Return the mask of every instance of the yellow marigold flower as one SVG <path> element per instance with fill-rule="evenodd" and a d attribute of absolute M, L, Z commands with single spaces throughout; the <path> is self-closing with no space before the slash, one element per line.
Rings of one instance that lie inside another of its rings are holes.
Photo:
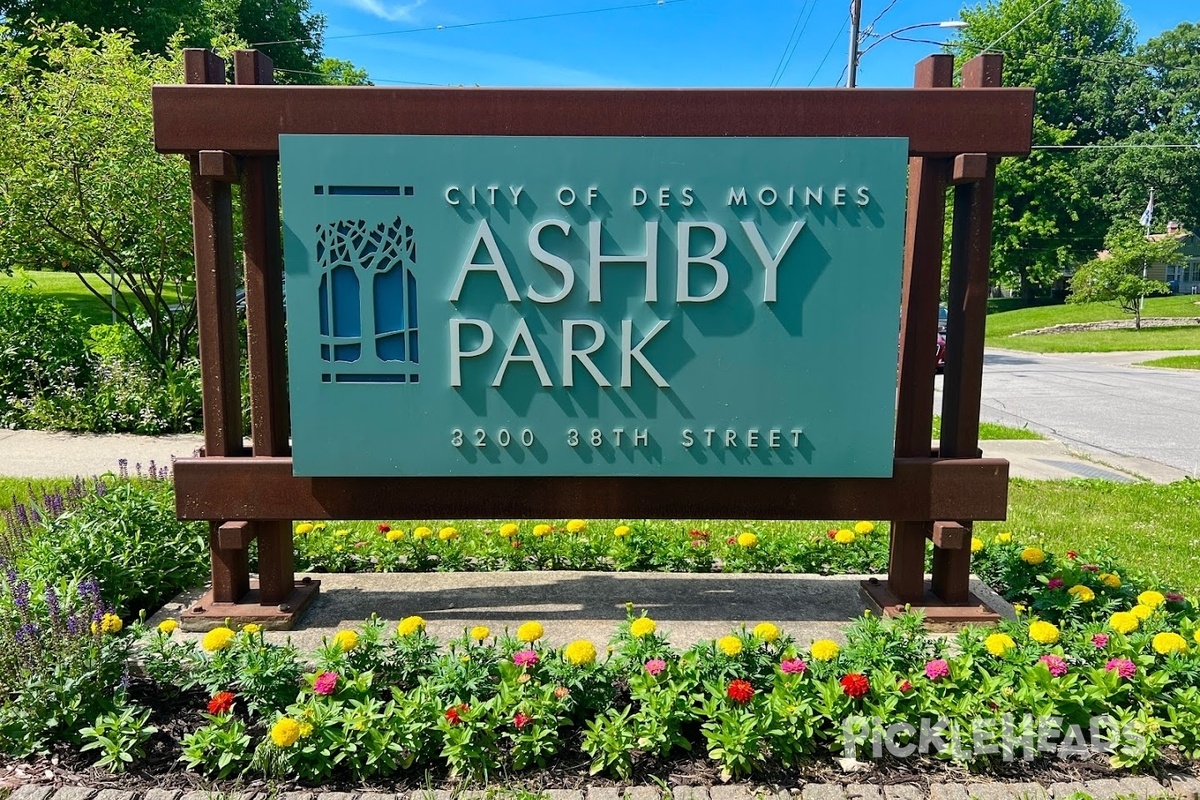
<path fill-rule="evenodd" d="M 1016 644 L 1008 634 L 1000 633 L 994 633 L 985 638 L 985 646 L 989 653 L 996 657 L 1002 657 L 1011 649 L 1015 648 Z"/>
<path fill-rule="evenodd" d="M 527 643 L 531 643 L 541 639 L 544 635 L 544 630 L 542 625 L 537 622 L 526 622 L 519 627 L 517 631 L 517 638 L 522 641 Z"/>
<path fill-rule="evenodd" d="M 574 666 L 584 666 L 595 662 L 597 655 L 596 649 L 590 641 L 586 640 L 577 640 L 567 645 L 563 651 L 563 655 L 566 661 Z"/>
<path fill-rule="evenodd" d="M 499 534 L 505 538 L 510 538 L 518 533 L 519 527 L 517 524 L 511 522 L 500 525 Z"/>
<path fill-rule="evenodd" d="M 1176 652 L 1181 653 L 1186 652 L 1187 648 L 1186 640 L 1182 636 L 1177 633 L 1171 632 L 1163 632 L 1154 636 L 1152 640 L 1152 646 L 1155 651 L 1161 655 L 1168 655 Z"/>
<path fill-rule="evenodd" d="M 178 628 L 178 622 L 174 619 L 166 619 L 158 624 L 157 629 L 161 634 L 170 635 Z"/>
<path fill-rule="evenodd" d="M 1051 623 L 1040 620 L 1036 620 L 1030 624 L 1029 629 L 1030 637 L 1035 641 L 1044 645 L 1049 645 L 1058 641 L 1060 634 L 1059 629 Z"/>
<path fill-rule="evenodd" d="M 996 535 L 994 540 L 996 543 L 1005 544 L 1012 542 L 1012 532 L 1003 532 Z"/>
<path fill-rule="evenodd" d="M 574 534 L 582 532 L 586 528 L 587 524 L 586 521 L 579 519 L 571 519 L 566 525 L 567 531 Z"/>
<path fill-rule="evenodd" d="M 123 623 L 119 616 L 109 613 L 105 613 L 99 622 L 93 622 L 91 626 L 92 633 L 112 634 L 120 631 L 123 627 Z"/>
<path fill-rule="evenodd" d="M 358 634 L 353 630 L 341 630 L 336 633 L 333 638 L 333 642 L 341 648 L 342 652 L 348 652 L 354 649 L 358 643 Z"/>
<path fill-rule="evenodd" d="M 401 636 L 409 636 L 426 629 L 426 621 L 420 616 L 413 615 L 404 618 L 398 623 L 397 632 Z"/>
<path fill-rule="evenodd" d="M 328 526 L 326 522 L 319 522 L 314 525 L 314 530 L 319 531 L 324 531 Z"/>
<path fill-rule="evenodd" d="M 272 725 L 270 732 L 270 736 L 273 742 L 277 747 L 284 748 L 288 747 L 295 743 L 301 736 L 301 727 L 299 722 L 289 717 L 283 717 Z"/>
<path fill-rule="evenodd" d="M 1136 630 L 1140 624 L 1139 618 L 1134 614 L 1130 612 L 1121 611 L 1111 614 L 1109 621 L 1109 626 L 1121 634 L 1128 634 Z"/>
<path fill-rule="evenodd" d="M 404 538 L 405 534 L 403 531 L 395 530 L 390 530 L 385 535 L 387 541 L 392 542 L 398 541 Z"/>
<path fill-rule="evenodd" d="M 337 537 L 342 537 L 342 538 L 346 537 L 350 534 L 350 530 L 345 528 L 340 529 L 336 529 L 334 535 Z"/>
<path fill-rule="evenodd" d="M 971 544 L 971 552 L 978 552 L 984 549 L 984 543 L 982 539 L 978 537 L 972 537 Z"/>
<path fill-rule="evenodd" d="M 861 535 L 871 534 L 875 529 L 875 525 L 869 521 L 858 521 L 854 527 L 854 532 Z"/>
<path fill-rule="evenodd" d="M 1015 613 L 1020 614 L 1024 613 L 1026 610 L 1026 605 L 1019 603 L 1017 603 L 1013 606 Z"/>
<path fill-rule="evenodd" d="M 475 626 L 470 631 L 470 638 L 478 642 L 482 642 L 490 636 L 490 631 L 488 627 L 484 626 Z"/>
<path fill-rule="evenodd" d="M 629 536 L 632 530 L 630 526 L 626 525 L 620 525 L 615 528 L 613 532 L 616 537 L 623 538 Z"/>
<path fill-rule="evenodd" d="M 818 661 L 828 661 L 836 658 L 840 650 L 839 646 L 836 642 L 826 639 L 814 641 L 811 646 L 811 652 L 812 658 Z"/>
<path fill-rule="evenodd" d="M 1041 565 L 1045 560 L 1045 552 L 1039 548 L 1033 547 L 1027 547 L 1021 552 L 1020 556 L 1023 561 L 1031 565 Z"/>
<path fill-rule="evenodd" d="M 543 537 L 551 533 L 553 529 L 551 525 L 544 523 L 536 525 L 533 529 L 532 532 L 535 537 Z"/>
<path fill-rule="evenodd" d="M 459 532 L 454 527 L 443 527 L 438 534 L 439 541 L 448 541 L 459 537 Z"/>
<path fill-rule="evenodd" d="M 1110 588 L 1120 588 L 1122 584 L 1121 579 L 1118 574 L 1110 573 L 1104 573 L 1099 576 L 1099 580 L 1106 586 Z"/>
<path fill-rule="evenodd" d="M 717 642 L 717 647 L 728 656 L 732 657 L 741 653 L 743 649 L 743 644 L 740 638 L 730 635 L 721 638 Z"/>
<path fill-rule="evenodd" d="M 1193 639 L 1200 645 L 1200 627 L 1193 634 Z"/>
<path fill-rule="evenodd" d="M 261 633 L 262 629 L 261 625 L 253 623 L 248 623 L 242 627 L 242 632 L 250 635 Z"/>
<path fill-rule="evenodd" d="M 1095 593 L 1091 588 L 1081 584 L 1078 584 L 1068 589 L 1068 593 L 1077 597 L 1082 603 L 1091 602 L 1095 597 Z"/>
<path fill-rule="evenodd" d="M 647 617 L 642 617 L 632 621 L 630 629 L 630 634 L 635 638 L 640 638 L 649 635 L 654 634 L 656 630 L 656 625 L 655 621 Z"/>
<path fill-rule="evenodd" d="M 310 737 L 314 729 L 312 724 L 308 722 L 300 722 L 298 732 L 299 738 L 304 739 Z"/>
<path fill-rule="evenodd" d="M 299 535 L 306 535 L 314 531 L 315 527 L 312 523 L 305 522 L 297 525 L 294 532 Z"/>
<path fill-rule="evenodd" d="M 227 648 L 233 643 L 235 636 L 234 632 L 227 627 L 221 626 L 214 629 L 205 634 L 202 640 L 202 645 L 203 649 L 209 652 L 216 652 Z"/>
<path fill-rule="evenodd" d="M 413 538 L 420 540 L 428 539 L 433 535 L 433 531 L 429 528 L 425 526 L 419 526 L 413 532 Z"/>
<path fill-rule="evenodd" d="M 1161 593 L 1150 589 L 1139 594 L 1137 598 L 1139 604 L 1152 608 L 1156 608 L 1165 602 L 1165 596 Z"/>
<path fill-rule="evenodd" d="M 778 627 L 771 623 L 767 622 L 763 622 L 755 626 L 753 630 L 754 636 L 768 643 L 773 642 L 779 637 L 780 633 Z"/>
<path fill-rule="evenodd" d="M 1135 615 L 1140 620 L 1145 620 L 1151 616 L 1155 611 L 1152 607 L 1139 604 L 1131 608 L 1131 613 Z"/>
<path fill-rule="evenodd" d="M 739 546 L 745 548 L 753 548 L 758 544 L 759 540 L 757 536 L 750 532 L 742 532 L 737 536 L 736 541 Z"/>
<path fill-rule="evenodd" d="M 840 529 L 835 534 L 834 539 L 837 543 L 844 544 L 854 543 L 856 537 L 854 532 L 848 529 Z"/>

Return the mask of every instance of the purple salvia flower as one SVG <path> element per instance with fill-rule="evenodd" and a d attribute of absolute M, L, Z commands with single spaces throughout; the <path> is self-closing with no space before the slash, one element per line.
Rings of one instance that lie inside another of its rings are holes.
<path fill-rule="evenodd" d="M 25 580 L 20 580 L 12 587 L 12 592 L 14 603 L 21 612 L 27 612 L 29 609 L 31 589 L 29 582 Z"/>
<path fill-rule="evenodd" d="M 156 462 L 153 458 L 149 462 L 148 470 L 151 479 L 154 479 L 157 475 L 157 467 Z"/>
<path fill-rule="evenodd" d="M 124 458 L 118 459 L 119 475 L 122 480 L 128 479 L 128 460 Z"/>
<path fill-rule="evenodd" d="M 69 635 L 75 635 L 79 633 L 80 628 L 78 618 L 73 615 L 68 617 L 66 624 L 66 628 Z"/>
<path fill-rule="evenodd" d="M 17 644 L 23 646 L 31 645 L 36 639 L 38 632 L 38 627 L 32 623 L 25 623 L 18 628 L 15 633 Z"/>
<path fill-rule="evenodd" d="M 29 510 L 29 516 L 33 524 L 41 524 L 43 520 L 42 516 L 39 512 L 36 506 L 31 506 Z"/>
<path fill-rule="evenodd" d="M 57 592 L 53 586 L 47 586 L 45 590 L 45 601 L 50 614 L 53 619 L 57 619 L 61 613 L 61 609 Z"/>
<path fill-rule="evenodd" d="M 29 527 L 29 519 L 27 507 L 22 503 L 18 502 L 13 507 L 19 522 L 22 527 Z"/>
<path fill-rule="evenodd" d="M 143 471 L 142 464 L 138 461 L 135 465 L 136 474 L 138 478 L 143 478 Z"/>

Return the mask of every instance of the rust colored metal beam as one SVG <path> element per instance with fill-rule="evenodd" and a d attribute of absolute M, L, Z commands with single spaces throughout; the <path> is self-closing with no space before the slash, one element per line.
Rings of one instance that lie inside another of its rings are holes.
<path fill-rule="evenodd" d="M 222 550 L 245 550 L 255 537 L 255 532 L 253 524 L 247 521 L 233 521 L 220 524 L 218 530 L 218 541 Z"/>
<path fill-rule="evenodd" d="M 692 478 L 463 478 L 452 481 L 441 478 L 361 477 L 314 478 L 293 476 L 290 457 L 178 459 L 174 466 L 177 512 L 181 519 L 237 519 L 241 520 L 394 518 L 398 519 L 547 518 L 580 516 L 594 518 L 663 518 L 792 519 L 885 518 L 897 520 L 1000 519 L 1006 514 L 1008 462 L 1001 459 L 939 460 L 925 458 L 897 459 L 893 479 L 844 478 L 764 479 Z"/>
<path fill-rule="evenodd" d="M 201 176 L 225 182 L 233 182 L 237 180 L 238 174 L 236 159 L 228 152 L 217 150 L 204 150 L 199 152 L 199 171 Z"/>
<path fill-rule="evenodd" d="M 954 161 L 951 182 L 955 184 L 980 180 L 986 177 L 990 159 L 987 154 L 979 153 L 968 153 L 957 156 Z"/>
<path fill-rule="evenodd" d="M 236 86 L 218 87 L 160 85 L 153 88 L 156 148 L 161 152 L 185 153 L 214 148 L 242 155 L 277 153 L 279 134 L 400 134 L 650 136 L 907 136 L 912 156 L 953 157 L 963 152 L 1009 155 L 1028 154 L 1032 140 L 1033 90 L 1021 88 L 977 90 L 922 87 L 914 90 L 876 89 L 760 90 L 623 90 Z"/>
<path fill-rule="evenodd" d="M 963 526 L 956 522 L 935 522 L 932 527 L 932 541 L 935 547 L 948 550 L 961 549 L 967 546 L 969 542 L 969 531 Z"/>
<path fill-rule="evenodd" d="M 199 154 L 190 156 L 193 225 L 196 268 L 196 295 L 202 380 L 202 400 L 206 456 L 228 456 L 242 449 L 239 359 L 234 304 L 235 281 L 233 254 L 232 196 L 230 184 L 202 175 Z M 213 517 L 210 524 L 209 541 L 212 564 L 212 594 L 217 601 L 233 603 L 245 596 L 250 589 L 247 550 L 223 547 L 219 524 L 230 517 Z M 190 83 L 224 83 L 225 63 L 211 52 L 195 49 L 185 50 L 185 73 Z"/>
<path fill-rule="evenodd" d="M 927 454 L 932 436 L 932 412 L 936 366 L 937 311 L 940 289 L 946 187 L 950 169 L 950 158 L 910 158 L 908 212 L 905 238 L 895 452 L 897 458 Z M 908 521 L 893 516 L 887 589 L 903 603 L 919 603 L 924 595 L 924 565 L 925 541 L 932 533 L 930 521 Z M 914 84 L 920 88 L 952 86 L 954 57 L 942 54 L 928 57 L 917 64 Z"/>
<path fill-rule="evenodd" d="M 255 456 L 284 456 L 289 454 L 289 419 L 279 191 L 278 160 L 275 156 L 255 156 L 245 159 L 242 187 L 246 307 L 251 405 L 251 437 Z M 293 535 L 290 519 L 255 522 L 259 548 L 259 603 L 270 607 L 286 601 L 295 589 Z M 273 64 L 265 54 L 255 51 L 237 51 L 234 56 L 235 81 L 241 85 L 273 83 Z"/>

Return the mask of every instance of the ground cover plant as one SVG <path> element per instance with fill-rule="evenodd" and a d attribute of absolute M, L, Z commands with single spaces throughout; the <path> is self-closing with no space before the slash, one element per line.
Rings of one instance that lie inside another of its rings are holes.
<path fill-rule="evenodd" d="M 1183 355 L 1179 356 L 1172 356 L 1141 362 L 1139 366 L 1179 369 L 1185 369 L 1200 370 L 1200 355 Z"/>

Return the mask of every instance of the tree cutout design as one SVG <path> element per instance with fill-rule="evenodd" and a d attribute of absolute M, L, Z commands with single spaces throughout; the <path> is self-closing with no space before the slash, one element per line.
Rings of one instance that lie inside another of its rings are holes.
<path fill-rule="evenodd" d="M 411 268 L 415 266 L 417 253 L 413 229 L 397 216 L 392 222 L 371 224 L 364 220 L 340 220 L 316 225 L 316 262 L 322 273 L 319 285 L 321 356 L 325 361 L 346 362 L 372 361 L 419 363 L 416 278 Z M 363 340 L 369 334 L 373 341 L 364 358 Z"/>

